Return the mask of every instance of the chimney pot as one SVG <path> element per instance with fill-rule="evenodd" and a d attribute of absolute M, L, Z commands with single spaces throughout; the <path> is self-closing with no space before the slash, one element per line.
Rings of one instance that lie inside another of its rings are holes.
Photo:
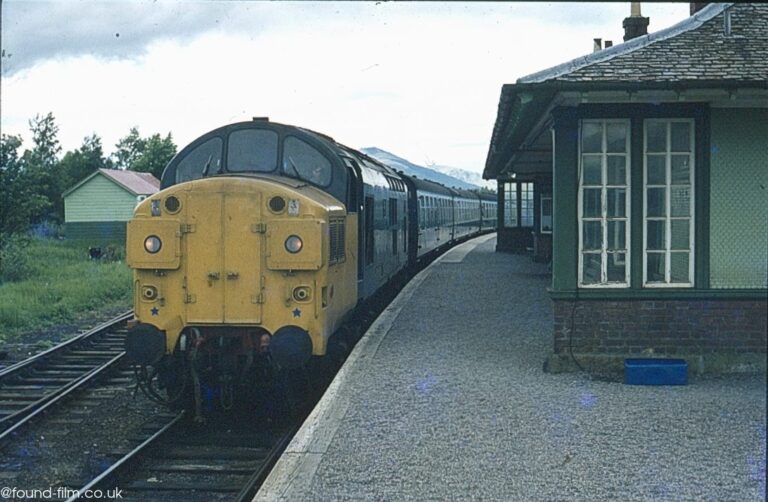
<path fill-rule="evenodd" d="M 606 40 L 604 46 L 606 49 L 613 46 L 613 42 L 610 40 Z"/>
<path fill-rule="evenodd" d="M 691 16 L 695 14 L 701 10 L 706 6 L 709 4 L 705 2 L 691 2 L 689 3 L 690 9 L 690 14 Z"/>
<path fill-rule="evenodd" d="M 593 53 L 596 52 L 600 51 L 602 48 L 602 39 L 600 38 L 594 38 L 593 41 L 594 42 L 593 49 Z"/>
<path fill-rule="evenodd" d="M 640 7 L 640 2 L 631 2 L 631 15 L 623 20 L 624 35 L 623 39 L 625 42 L 634 38 L 645 35 L 649 32 L 647 30 L 649 23 L 649 18 L 641 16 Z"/>

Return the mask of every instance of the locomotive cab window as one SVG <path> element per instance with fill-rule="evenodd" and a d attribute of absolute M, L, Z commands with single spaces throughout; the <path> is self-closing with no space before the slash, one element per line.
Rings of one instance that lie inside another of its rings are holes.
<path fill-rule="evenodd" d="M 176 168 L 176 183 L 178 183 L 195 180 L 216 172 L 220 169 L 221 163 L 223 140 L 218 137 L 214 137 L 194 148 L 179 161 Z"/>
<path fill-rule="evenodd" d="M 227 170 L 231 172 L 273 172 L 277 166 L 278 136 L 274 131 L 255 129 L 243 129 L 232 132 L 229 136 L 227 151 Z"/>
<path fill-rule="evenodd" d="M 326 187 L 331 183 L 331 162 L 317 150 L 305 142 L 297 138 L 291 136 L 286 138 L 284 142 L 283 159 L 283 171 L 287 176 L 294 177 L 307 181 L 317 186 Z"/>

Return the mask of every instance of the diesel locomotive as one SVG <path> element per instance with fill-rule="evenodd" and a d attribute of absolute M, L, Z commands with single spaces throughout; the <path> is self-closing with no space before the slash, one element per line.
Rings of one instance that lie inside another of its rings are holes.
<path fill-rule="evenodd" d="M 401 278 L 426 256 L 469 237 L 496 229 L 497 196 L 452 188 L 399 173 L 388 166 L 325 135 L 299 127 L 256 119 L 227 125 L 208 132 L 181 150 L 168 164 L 161 178 L 161 190 L 139 204 L 127 230 L 127 263 L 133 269 L 135 318 L 127 338 L 127 354 L 137 364 L 139 384 L 152 395 L 171 401 L 193 394 L 198 406 L 203 392 L 215 392 L 225 403 L 258 387 L 268 368 L 295 369 L 326 355 L 337 331 L 359 305 L 396 278 Z"/>

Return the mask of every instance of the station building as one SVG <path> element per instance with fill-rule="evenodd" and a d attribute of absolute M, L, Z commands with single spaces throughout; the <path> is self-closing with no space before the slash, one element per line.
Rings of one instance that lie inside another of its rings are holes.
<path fill-rule="evenodd" d="M 646 35 L 648 18 L 642 17 L 638 4 L 633 4 L 633 15 L 624 20 L 625 43 L 603 48 L 598 38 L 593 53 L 525 77 L 503 87 L 483 177 L 499 181 L 499 251 L 533 252 L 535 259 L 551 261 L 554 314 L 554 352 L 546 364 L 553 372 L 573 365 L 618 365 L 622 357 L 639 354 L 684 357 L 699 371 L 739 371 L 765 368 L 768 301 L 768 4 L 691 4 L 691 17 L 667 29 Z"/>

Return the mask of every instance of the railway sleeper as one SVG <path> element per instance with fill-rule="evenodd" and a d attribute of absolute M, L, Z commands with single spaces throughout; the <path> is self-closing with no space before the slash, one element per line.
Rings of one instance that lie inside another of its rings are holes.
<path fill-rule="evenodd" d="M 266 448 L 247 448 L 237 447 L 225 450 L 218 451 L 214 453 L 211 449 L 210 446 L 171 446 L 161 451 L 156 452 L 152 455 L 157 458 L 174 459 L 196 459 L 209 460 L 213 458 L 221 460 L 256 460 L 265 458 L 270 451 Z"/>
<path fill-rule="evenodd" d="M 125 485 L 124 488 L 130 491 L 176 491 L 195 492 L 193 499 L 199 498 L 199 493 L 210 492 L 239 492 L 244 482 L 239 483 L 235 482 L 209 483 L 211 482 L 186 482 L 182 481 L 174 482 L 156 482 L 144 480 L 137 480 Z"/>
<path fill-rule="evenodd" d="M 31 376 L 36 377 L 44 377 L 48 376 L 55 377 L 61 377 L 65 378 L 70 377 L 78 377 L 83 375 L 93 368 L 92 367 L 85 371 L 81 370 L 69 370 L 47 369 L 35 369 L 30 372 Z"/>
<path fill-rule="evenodd" d="M 225 464 L 205 463 L 198 463 L 194 464 L 188 463 L 165 463 L 151 466 L 151 472 L 183 473 L 196 474 L 208 473 L 219 474 L 249 475 L 259 467 L 260 462 L 252 462 L 247 464 L 243 463 L 235 464 L 229 463 Z"/>
<path fill-rule="evenodd" d="M 43 397 L 49 393 L 45 392 L 0 392 L 0 402 L 10 400 L 15 401 L 19 399 L 25 399 L 37 400 Z"/>
<path fill-rule="evenodd" d="M 121 351 L 94 350 L 72 350 L 67 353 L 67 356 L 62 357 L 73 356 L 85 356 L 89 357 L 100 356 L 108 356 L 113 357 Z"/>

